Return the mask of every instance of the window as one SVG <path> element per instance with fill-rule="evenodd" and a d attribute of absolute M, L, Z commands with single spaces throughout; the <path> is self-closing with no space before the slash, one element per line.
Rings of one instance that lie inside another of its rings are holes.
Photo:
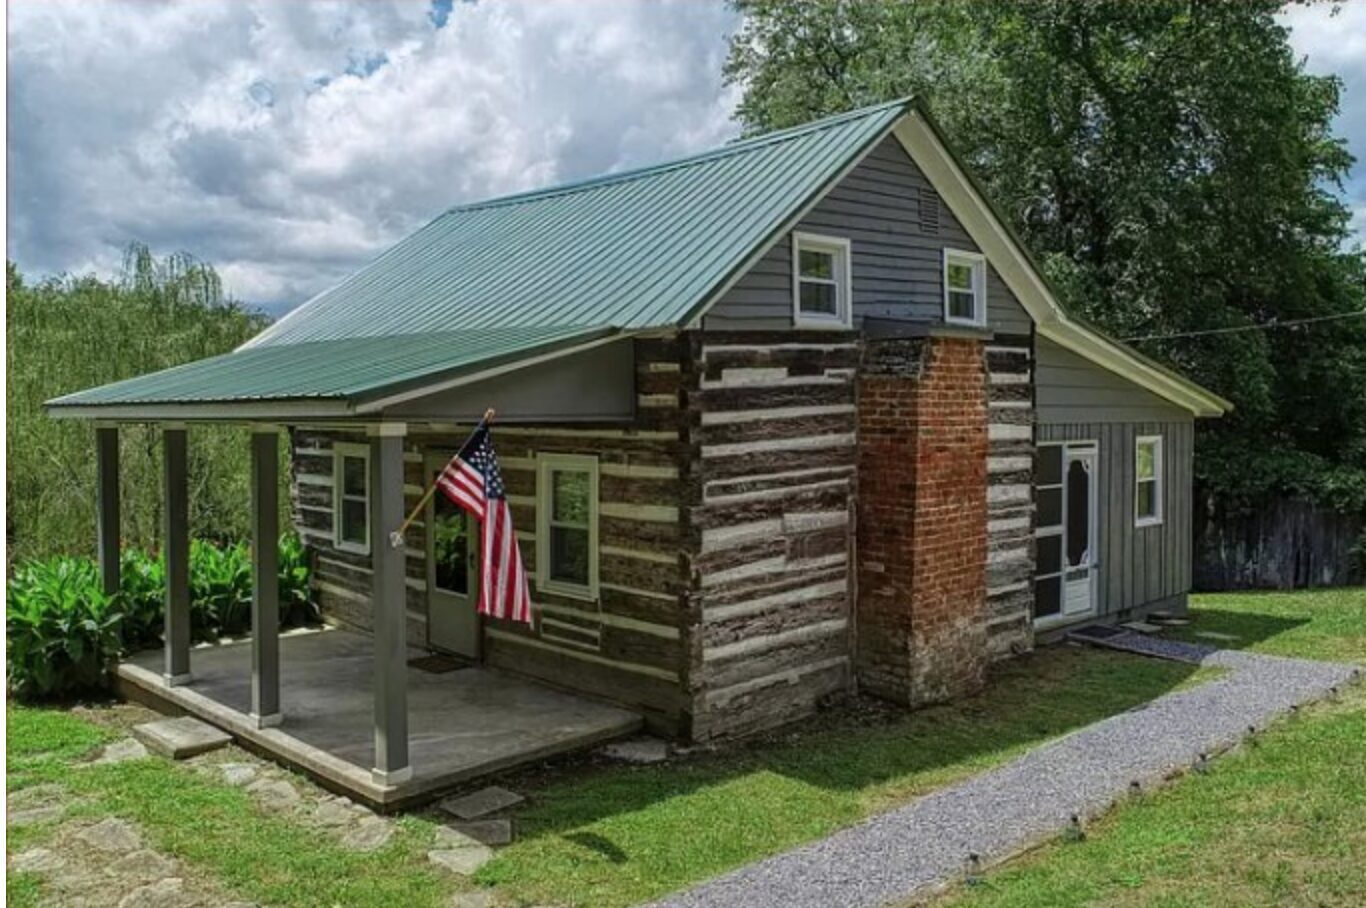
<path fill-rule="evenodd" d="M 947 323 L 986 326 L 986 314 L 985 261 L 983 256 L 976 253 L 944 249 L 944 318 Z"/>
<path fill-rule="evenodd" d="M 598 595 L 598 463 L 596 457 L 542 453 L 539 457 L 537 523 L 537 585 L 539 590 L 596 601 Z"/>
<path fill-rule="evenodd" d="M 334 544 L 338 549 L 367 555 L 370 548 L 369 505 L 369 449 L 368 445 L 339 443 L 334 446 L 333 480 L 334 484 Z"/>
<path fill-rule="evenodd" d="M 1136 439 L 1135 454 L 1135 526 L 1159 525 L 1162 521 L 1163 464 L 1161 436 L 1140 436 Z"/>
<path fill-rule="evenodd" d="M 847 239 L 800 233 L 793 233 L 794 304 L 794 323 L 800 327 L 851 327 L 850 243 Z"/>

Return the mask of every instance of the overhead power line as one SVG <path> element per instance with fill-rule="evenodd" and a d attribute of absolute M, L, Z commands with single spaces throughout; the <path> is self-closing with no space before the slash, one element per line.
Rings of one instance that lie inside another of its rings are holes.
<path fill-rule="evenodd" d="M 1275 320 L 1260 324 L 1210 329 L 1176 333 L 1147 335 L 1124 338 L 1122 340 L 1129 343 L 1156 340 L 1162 340 L 1278 329 L 1338 320 L 1366 317 L 1366 310 L 1282 321 Z"/>

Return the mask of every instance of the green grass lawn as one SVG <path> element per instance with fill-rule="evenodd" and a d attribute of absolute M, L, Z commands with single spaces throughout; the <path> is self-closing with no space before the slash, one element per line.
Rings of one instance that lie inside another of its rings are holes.
<path fill-rule="evenodd" d="M 1175 784 L 1124 806 L 1090 829 L 1082 842 L 1055 842 L 987 875 L 979 885 L 958 888 L 943 901 L 964 906 L 1294 906 L 1366 906 L 1366 688 L 1358 683 L 1334 702 L 1324 702 L 1272 727 L 1254 743 L 1215 761 L 1207 774 L 1187 776 Z M 1194 598 L 1194 621 L 1181 635 L 1206 643 L 1199 630 L 1235 635 L 1240 639 L 1227 645 L 1277 655 L 1366 663 L 1366 589 L 1304 593 L 1201 596 Z"/>
<path fill-rule="evenodd" d="M 476 877 L 510 904 L 624 905 L 659 895 L 830 832 L 899 802 L 998 763 L 1066 732 L 1156 697 L 1193 677 L 1190 666 L 1066 647 L 1049 650 L 1000 666 L 983 696 L 912 714 L 866 707 L 827 714 L 814 730 L 793 732 L 735 749 L 644 767 L 585 763 L 513 778 L 506 782 L 529 797 L 517 816 L 519 839 Z M 424 860 L 432 832 L 429 822 L 414 816 L 386 850 L 369 856 L 351 853 L 287 817 L 262 814 L 244 792 L 160 758 L 71 771 L 71 762 L 102 743 L 111 732 L 69 711 L 8 707 L 10 788 L 57 780 L 83 799 L 75 815 L 119 815 L 138 823 L 156 846 L 240 895 L 274 905 L 443 905 L 459 884 L 436 873 Z M 17 830 L 9 851 L 39 843 L 51 827 Z M 23 898 L 33 881 L 23 876 L 10 882 L 12 897 Z"/>
<path fill-rule="evenodd" d="M 995 765 L 1053 738 L 1209 676 L 1186 665 L 1061 646 L 996 667 L 988 690 L 976 698 L 911 714 L 862 706 L 829 711 L 811 726 L 740 747 L 645 767 L 574 762 L 504 780 L 529 799 L 517 812 L 519 838 L 468 883 L 436 872 L 424 859 L 434 831 L 426 817 L 407 817 L 391 843 L 373 855 L 350 852 L 295 818 L 262 813 L 248 795 L 179 764 L 153 759 L 73 771 L 71 765 L 115 732 L 71 711 L 9 706 L 9 788 L 58 779 L 82 799 L 73 816 L 119 815 L 138 823 L 153 845 L 225 891 L 270 905 L 443 906 L 461 886 L 487 885 L 504 904 L 625 905 L 658 896 L 838 829 L 898 803 Z M 1039 904 L 1113 900 L 1173 905 L 1197 890 L 1178 884 L 1256 810 L 1280 816 L 1290 828 L 1266 839 L 1315 860 L 1282 872 L 1249 841 L 1227 852 L 1226 880 L 1209 877 L 1212 891 L 1279 892 L 1312 871 L 1312 887 L 1326 905 L 1356 885 L 1360 871 L 1339 871 L 1343 849 L 1362 848 L 1362 760 L 1348 760 L 1351 745 L 1366 746 L 1366 696 L 1355 692 L 1338 703 L 1268 732 L 1256 749 L 1218 761 L 1214 772 L 1145 799 L 1095 829 L 1085 843 L 1048 848 L 957 897 L 1014 904 Z M 1185 633 L 1207 628 L 1240 635 L 1241 642 L 1262 651 L 1366 661 L 1366 617 L 1361 593 L 1202 598 L 1198 620 Z M 13 904 L 39 904 L 42 885 L 32 876 L 8 876 L 7 892 Z M 11 830 L 10 853 L 52 836 L 51 825 Z M 1170 867 L 1172 889 L 1162 890 L 1156 870 Z M 1186 870 L 1172 854 L 1185 854 Z"/>

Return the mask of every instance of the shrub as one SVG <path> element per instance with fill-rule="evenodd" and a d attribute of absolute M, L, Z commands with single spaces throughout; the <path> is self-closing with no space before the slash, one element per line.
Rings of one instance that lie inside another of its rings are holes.
<path fill-rule="evenodd" d="M 249 630 L 252 595 L 252 574 L 248 548 L 243 542 L 220 547 L 195 539 L 190 549 L 190 598 L 192 639 L 210 640 L 222 635 L 237 636 Z"/>
<path fill-rule="evenodd" d="M 281 537 L 279 545 L 279 596 L 280 624 L 285 627 L 300 626 L 315 623 L 319 618 L 318 609 L 311 599 L 310 570 L 306 550 L 296 535 L 286 534 Z"/>
<path fill-rule="evenodd" d="M 163 625 L 165 586 L 164 567 L 159 559 L 141 550 L 132 549 L 123 551 L 121 558 L 120 593 L 123 618 L 121 633 L 124 651 L 133 651 L 156 644 L 160 641 Z"/>
<path fill-rule="evenodd" d="M 22 697 L 73 695 L 104 688 L 117 655 L 159 643 L 164 623 L 165 573 L 159 558 L 137 549 L 122 553 L 120 593 L 112 598 L 103 593 L 97 566 L 90 559 L 62 557 L 25 563 L 7 585 L 7 622 L 9 642 L 9 688 Z M 224 635 L 236 635 L 249 631 L 252 582 L 249 548 L 243 543 L 220 546 L 197 540 L 190 545 L 191 639 L 212 640 Z M 315 622 L 318 612 L 310 599 L 307 554 L 297 538 L 289 533 L 280 539 L 279 572 L 280 620 L 283 628 Z"/>
<path fill-rule="evenodd" d="M 21 697 L 32 699 L 91 692 L 105 688 L 122 645 L 119 632 L 121 617 L 116 601 L 102 591 L 95 565 L 86 559 L 59 558 L 25 565 L 7 585 L 7 678 L 10 688 Z"/>

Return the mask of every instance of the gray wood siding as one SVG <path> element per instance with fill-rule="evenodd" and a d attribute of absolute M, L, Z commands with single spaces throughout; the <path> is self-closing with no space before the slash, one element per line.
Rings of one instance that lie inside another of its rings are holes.
<path fill-rule="evenodd" d="M 940 322 L 943 310 L 942 249 L 979 250 L 945 204 L 939 199 L 939 228 L 933 232 L 922 231 L 920 217 L 922 192 L 938 196 L 895 138 L 888 136 L 808 213 L 796 230 L 848 238 L 851 242 L 853 303 L 856 321 L 868 315 Z M 707 314 L 704 324 L 708 330 L 779 330 L 792 328 L 792 271 L 790 235 L 782 237 Z M 1003 333 L 1028 334 L 1032 321 L 992 267 L 988 266 L 988 327 Z"/>
<path fill-rule="evenodd" d="M 1040 337 L 1036 344 L 1036 384 L 1038 420 L 1043 423 L 1095 423 L 1156 422 L 1190 420 L 1190 413 L 1122 377 L 1063 348 L 1050 340 Z"/>
<path fill-rule="evenodd" d="M 619 340 L 594 349 L 525 367 L 487 379 L 413 399 L 385 408 L 385 418 L 432 419 L 443 422 L 478 419 L 488 407 L 495 407 L 500 425 L 512 422 L 630 421 L 635 415 L 634 348 L 629 340 Z"/>
<path fill-rule="evenodd" d="M 1179 420 L 1125 423 L 1109 422 L 1038 425 L 1038 442 L 1094 440 L 1099 444 L 1098 463 L 1100 568 L 1097 589 L 1100 614 L 1111 614 L 1184 594 L 1191 588 L 1193 422 L 1189 417 Z M 1138 435 L 1162 435 L 1164 450 L 1163 522 L 1153 527 L 1134 526 L 1135 440 Z"/>

